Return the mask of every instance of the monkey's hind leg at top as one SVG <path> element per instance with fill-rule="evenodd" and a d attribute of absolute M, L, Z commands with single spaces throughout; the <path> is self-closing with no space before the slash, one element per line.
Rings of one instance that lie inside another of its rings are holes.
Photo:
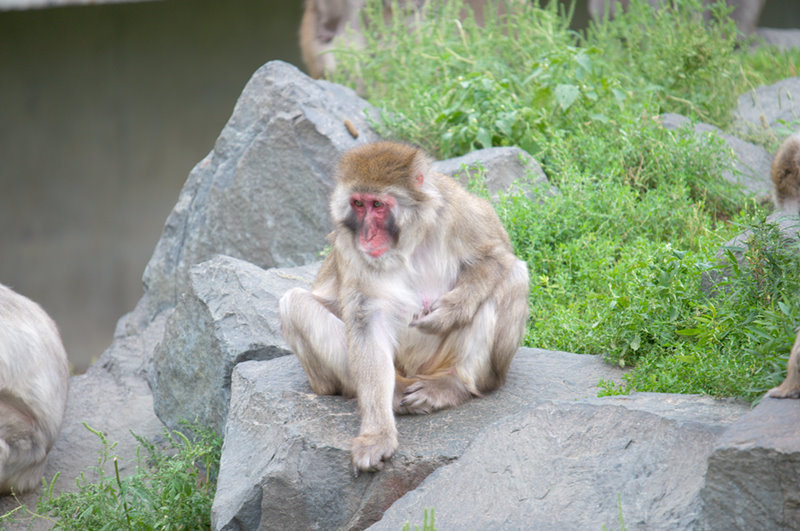
<path fill-rule="evenodd" d="M 55 324 L 40 306 L 23 296 L 0 284 L 0 494 L 11 492 L 19 493 L 31 490 L 40 485 L 47 456 L 60 430 L 66 405 L 69 377 L 68 359 Z"/>

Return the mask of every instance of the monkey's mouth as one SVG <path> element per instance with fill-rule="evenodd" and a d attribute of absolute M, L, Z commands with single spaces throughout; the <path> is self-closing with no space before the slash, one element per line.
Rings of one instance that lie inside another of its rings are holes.
<path fill-rule="evenodd" d="M 359 243 L 364 252 L 368 255 L 374 258 L 378 258 L 391 248 L 391 239 L 385 230 L 373 230 L 367 229 L 360 232 L 359 237 Z"/>

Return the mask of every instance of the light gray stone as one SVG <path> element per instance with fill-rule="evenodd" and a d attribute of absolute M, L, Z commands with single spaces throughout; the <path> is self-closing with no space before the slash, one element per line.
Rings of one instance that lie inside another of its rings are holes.
<path fill-rule="evenodd" d="M 551 187 L 544 172 L 532 156 L 520 148 L 514 147 L 495 147 L 475 151 L 463 156 L 436 162 L 432 165 L 435 171 L 448 175 L 456 179 L 464 186 L 482 170 L 488 192 L 493 198 L 497 198 L 500 192 L 522 192 L 532 199 L 546 195 L 557 193 L 555 188 Z"/>
<path fill-rule="evenodd" d="M 743 189 L 761 199 L 768 198 L 771 190 L 770 169 L 773 157 L 763 148 L 725 133 L 717 127 L 699 122 L 694 124 L 694 132 L 701 137 L 713 135 L 721 139 L 733 152 L 735 159 L 733 171 L 725 170 L 722 175 L 724 179 L 733 184 L 741 185 Z M 663 127 L 670 129 L 676 129 L 691 126 L 691 121 L 687 118 L 678 114 L 668 113 L 660 116 Z"/>
<path fill-rule="evenodd" d="M 701 529 L 714 530 L 747 529 L 784 530 L 797 530 L 800 523 L 800 400 L 765 398 L 756 408 L 745 415 L 718 439 L 708 460 L 705 484 L 701 495 L 703 502 Z"/>
<path fill-rule="evenodd" d="M 246 85 L 213 149 L 191 172 L 166 225 L 143 277 L 153 313 L 175 305 L 180 294 L 187 290 L 189 267 L 223 253 L 265 267 L 301 265 L 314 260 L 324 245 L 324 238 L 331 229 L 328 210 L 328 199 L 335 162 L 341 152 L 358 144 L 379 139 L 368 124 L 365 111 L 377 115 L 377 111 L 348 88 L 323 81 L 312 80 L 293 66 L 275 60 L 260 68 Z M 349 119 L 360 133 L 355 140 L 343 124 Z"/>
<path fill-rule="evenodd" d="M 778 28 L 757 28 L 756 33 L 760 40 L 755 44 L 758 45 L 762 42 L 767 45 L 773 45 L 783 50 L 788 50 L 792 48 L 800 47 L 800 29 Z"/>
<path fill-rule="evenodd" d="M 294 357 L 284 357 L 265 362 L 248 362 L 237 365 L 233 377 L 231 404 L 226 431 L 217 492 L 212 511 L 212 528 L 220 530 L 269 529 L 360 529 L 376 521 L 392 502 L 413 488 L 434 470 L 458 458 L 479 432 L 505 416 L 519 413 L 535 403 L 546 400 L 570 401 L 596 395 L 599 379 L 617 379 L 622 371 L 604 363 L 599 357 L 521 348 L 513 362 L 505 386 L 483 398 L 472 400 L 461 406 L 425 416 L 402 416 L 397 419 L 400 448 L 381 472 L 353 477 L 349 446 L 350 439 L 357 434 L 359 423 L 356 401 L 334 396 L 318 396 L 312 393 L 298 360 Z"/>
<path fill-rule="evenodd" d="M 737 128 L 744 133 L 769 129 L 780 132 L 779 137 L 785 136 L 789 132 L 795 132 L 800 118 L 800 78 L 795 77 L 782 80 L 768 86 L 762 86 L 739 96 L 735 119 Z"/>
<path fill-rule="evenodd" d="M 434 472 L 416 489 L 397 501 L 371 529 L 399 529 L 405 522 L 420 523 L 424 510 L 434 508 L 436 525 L 442 529 L 531 529 L 544 530 L 620 528 L 620 510 L 626 529 L 691 529 L 700 510 L 697 495 L 703 483 L 704 464 L 717 436 L 747 409 L 744 404 L 688 395 L 646 394 L 571 401 L 546 401 L 505 419 L 480 433 L 459 460 Z"/>
<path fill-rule="evenodd" d="M 310 287 L 320 263 L 295 268 L 264 270 L 252 264 L 230 257 L 220 255 L 190 268 L 188 292 L 184 293 L 166 325 L 164 336 L 154 353 L 154 370 L 151 377 L 156 413 L 168 427 L 177 428 L 181 420 L 195 421 L 223 434 L 229 405 L 231 372 L 236 364 L 248 360 L 266 360 L 291 353 L 281 334 L 278 301 L 285 291 L 294 286 Z"/>
<path fill-rule="evenodd" d="M 705 271 L 701 274 L 701 287 L 704 292 L 712 296 L 716 295 L 719 284 L 726 281 L 733 273 L 729 260 L 729 253 L 734 257 L 740 270 L 746 270 L 750 267 L 745 260 L 745 254 L 748 249 L 750 240 L 753 236 L 753 229 L 748 229 L 725 243 L 715 254 L 715 258 L 723 267 Z M 767 217 L 766 222 L 777 226 L 782 236 L 782 243 L 785 247 L 792 246 L 797 247 L 800 241 L 800 220 L 798 216 L 789 215 L 779 212 L 775 212 Z"/>

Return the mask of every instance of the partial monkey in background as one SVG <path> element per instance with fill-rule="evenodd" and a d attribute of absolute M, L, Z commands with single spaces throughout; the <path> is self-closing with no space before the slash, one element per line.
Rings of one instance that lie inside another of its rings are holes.
<path fill-rule="evenodd" d="M 394 413 L 426 413 L 460 404 L 472 396 L 481 396 L 502 384 L 525 331 L 528 314 L 529 281 L 526 264 L 514 256 L 510 240 L 491 204 L 470 194 L 448 176 L 431 171 L 431 161 L 420 149 L 400 143 L 380 142 L 359 146 L 345 153 L 339 163 L 330 204 L 335 229 L 331 236 L 332 247 L 310 291 L 294 287 L 280 299 L 281 326 L 285 339 L 300 360 L 313 392 L 357 397 L 361 414 L 361 429 L 351 446 L 354 472 L 379 470 L 398 446 Z"/>
<path fill-rule="evenodd" d="M 772 193 L 774 202 L 777 209 L 787 215 L 800 215 L 800 133 L 795 133 L 787 138 L 779 148 L 774 157 L 771 169 L 771 177 L 773 185 Z"/>
<path fill-rule="evenodd" d="M 299 33 L 300 47 L 303 60 L 310 75 L 315 78 L 322 78 L 331 74 L 336 68 L 334 56 L 329 51 L 335 48 L 346 48 L 353 45 L 363 47 L 361 11 L 365 7 L 367 0 L 305 0 Z M 488 0 L 465 0 L 464 4 L 470 7 L 478 24 L 483 24 L 483 10 Z M 402 8 L 411 7 L 418 10 L 427 0 L 398 0 L 398 6 Z M 388 21 L 391 16 L 392 0 L 383 0 L 383 18 Z M 505 2 L 498 2 L 498 14 L 505 13 Z M 409 25 L 413 19 L 408 19 Z"/>
<path fill-rule="evenodd" d="M 0 493 L 21 493 L 40 486 L 47 455 L 59 433 L 66 405 L 69 377 L 68 360 L 56 325 L 41 307 L 27 298 L 0 284 Z"/>
<path fill-rule="evenodd" d="M 771 174 L 773 185 L 773 198 L 776 208 L 781 212 L 788 215 L 800 215 L 800 133 L 795 133 L 784 141 L 778 150 L 772 163 Z M 776 398 L 800 398 L 800 334 L 798 334 L 791 351 L 787 366 L 787 376 L 781 385 L 770 390 L 768 396 Z"/>

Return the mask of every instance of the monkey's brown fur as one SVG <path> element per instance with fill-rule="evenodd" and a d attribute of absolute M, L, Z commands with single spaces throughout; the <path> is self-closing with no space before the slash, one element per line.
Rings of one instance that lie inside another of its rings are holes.
<path fill-rule="evenodd" d="M 787 138 L 782 144 L 776 153 L 771 168 L 771 177 L 773 185 L 773 199 L 777 208 L 787 214 L 797 215 L 800 211 L 800 132 Z"/>
<path fill-rule="evenodd" d="M 299 288 L 287 291 L 280 302 L 282 328 L 285 338 L 302 363 L 313 391 L 320 394 L 339 394 L 358 397 L 362 420 L 361 431 L 351 445 L 355 470 L 377 470 L 398 446 L 393 413 L 424 413 L 456 405 L 501 386 L 524 332 L 528 314 L 528 275 L 526 265 L 514 256 L 510 241 L 490 203 L 466 192 L 453 179 L 430 170 L 430 160 L 416 147 L 390 142 L 380 142 L 357 147 L 342 157 L 330 203 L 335 229 L 331 236 L 332 248 L 310 292 Z M 391 246 L 374 253 L 364 239 L 364 234 L 384 231 Z M 372 206 L 374 214 L 363 214 Z"/>
<path fill-rule="evenodd" d="M 800 213 L 800 133 L 796 133 L 785 140 L 778 150 L 773 161 L 771 172 L 771 176 L 773 184 L 773 199 L 778 210 L 789 215 L 796 215 Z M 797 335 L 787 365 L 787 376 L 781 385 L 770 390 L 768 396 L 778 398 L 800 398 L 800 334 Z"/>

